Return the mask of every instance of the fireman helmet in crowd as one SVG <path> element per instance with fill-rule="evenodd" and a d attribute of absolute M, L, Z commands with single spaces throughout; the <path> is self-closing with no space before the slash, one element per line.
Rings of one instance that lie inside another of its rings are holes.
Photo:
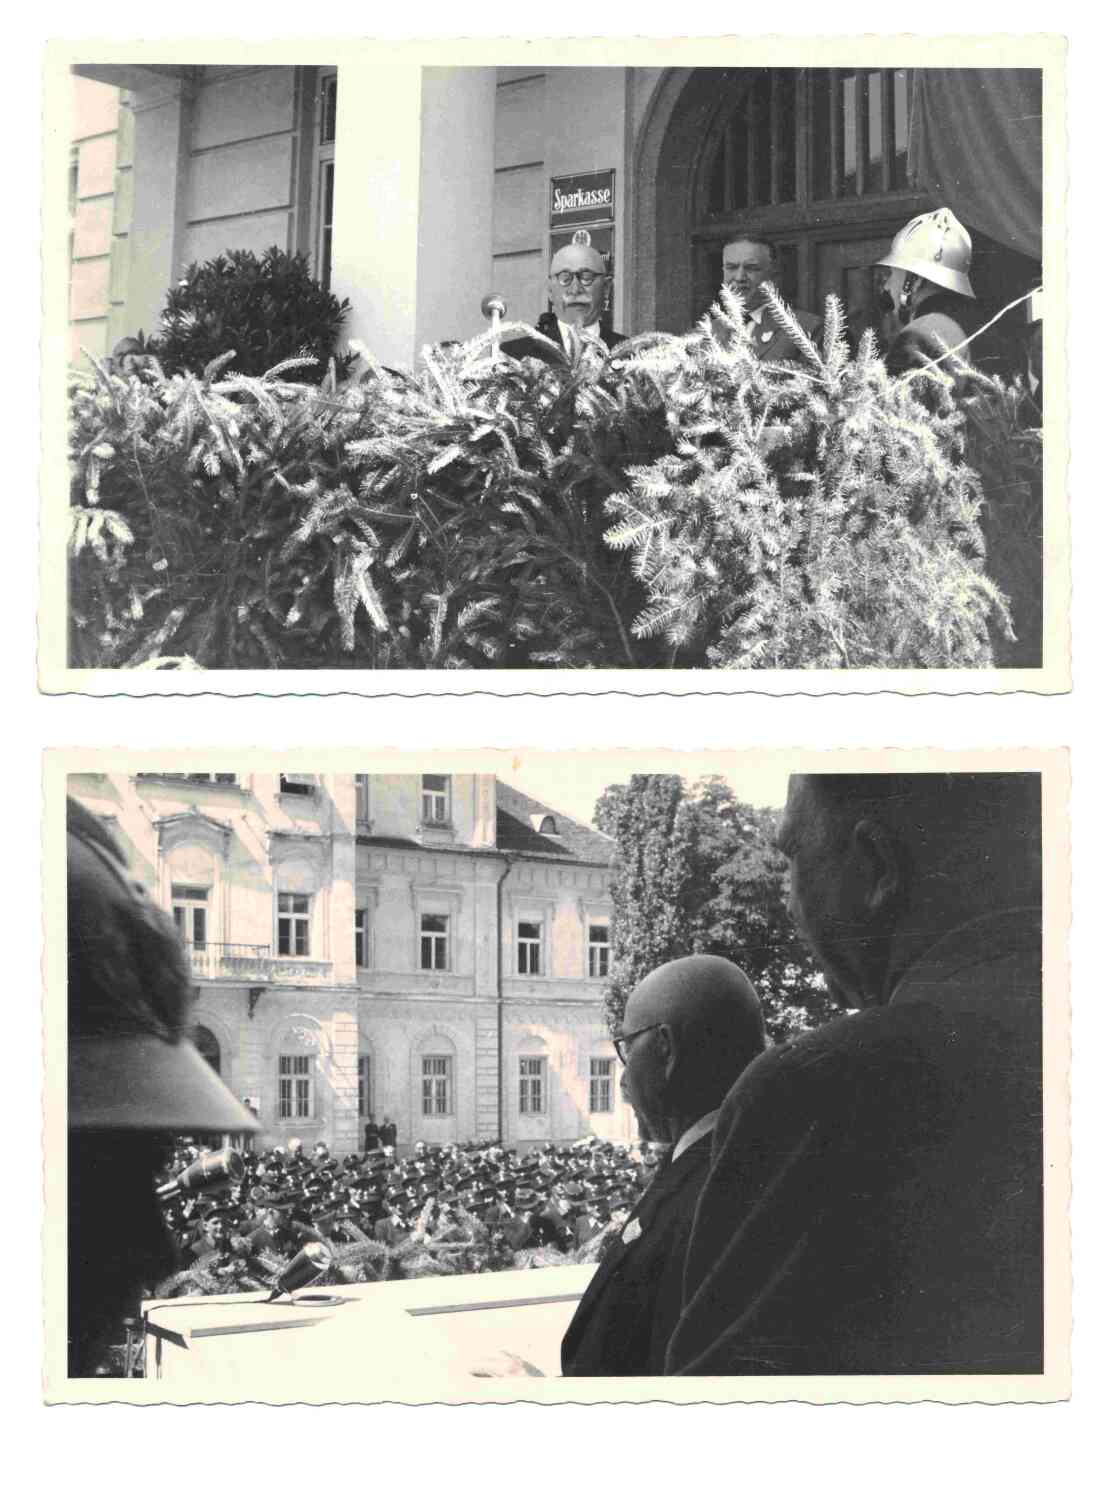
<path fill-rule="evenodd" d="M 895 235 L 889 251 L 877 264 L 917 275 L 928 281 L 969 298 L 976 299 L 969 277 L 972 249 L 969 233 L 947 207 L 941 207 L 913 218 Z"/>

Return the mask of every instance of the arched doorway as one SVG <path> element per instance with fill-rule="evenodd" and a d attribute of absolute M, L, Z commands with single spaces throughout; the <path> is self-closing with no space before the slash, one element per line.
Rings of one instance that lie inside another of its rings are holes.
<path fill-rule="evenodd" d="M 193 1029 L 192 1037 L 195 1045 L 201 1055 L 217 1074 L 221 1074 L 221 1054 L 220 1045 L 215 1035 L 206 1026 L 198 1025 Z"/>
<path fill-rule="evenodd" d="M 936 205 L 908 182 L 908 158 L 913 72 L 905 69 L 728 68 L 668 70 L 655 91 L 639 133 L 635 159 L 635 291 L 633 329 L 686 330 L 718 296 L 722 246 L 738 233 L 759 234 L 779 250 L 783 296 L 798 306 L 821 313 L 828 293 L 840 295 L 855 333 L 875 317 L 872 266 L 907 219 Z M 968 226 L 975 244 L 972 277 L 979 301 L 1001 306 L 1034 276 L 1034 265 Z"/>

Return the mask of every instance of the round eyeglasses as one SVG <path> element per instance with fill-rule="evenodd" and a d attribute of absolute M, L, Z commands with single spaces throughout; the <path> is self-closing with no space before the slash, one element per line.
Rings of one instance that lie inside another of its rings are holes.
<path fill-rule="evenodd" d="M 604 278 L 605 272 L 597 272 L 590 269 L 583 269 L 579 271 L 562 270 L 554 273 L 554 277 L 563 288 L 569 286 L 575 281 L 579 282 L 583 287 L 590 287 L 596 279 Z"/>
<path fill-rule="evenodd" d="M 662 1023 L 655 1023 L 625 1034 L 621 1033 L 612 1038 L 612 1043 L 620 1060 L 625 1066 L 627 1062 L 628 1050 L 624 1046 L 639 1036 L 662 1026 Z"/>

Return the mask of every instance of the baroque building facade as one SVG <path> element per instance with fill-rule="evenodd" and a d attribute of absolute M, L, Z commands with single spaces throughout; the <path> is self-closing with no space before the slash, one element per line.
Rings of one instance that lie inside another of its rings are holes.
<path fill-rule="evenodd" d="M 195 987 L 193 1034 L 202 1053 L 262 1121 L 261 1145 L 324 1140 L 339 1154 L 362 1149 L 367 1120 L 394 1122 L 399 1146 L 501 1138 L 509 1147 L 592 1135 L 625 1140 L 635 1135 L 633 1114 L 619 1096 L 619 1066 L 602 1016 L 602 985 L 610 967 L 610 840 L 489 775 L 155 773 L 75 773 L 68 791 L 109 824 L 141 881 L 173 916 L 188 950 Z"/>

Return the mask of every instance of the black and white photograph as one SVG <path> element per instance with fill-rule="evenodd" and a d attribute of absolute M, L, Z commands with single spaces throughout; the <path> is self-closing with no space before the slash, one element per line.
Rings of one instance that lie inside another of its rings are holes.
<path fill-rule="evenodd" d="M 68 912 L 49 975 L 50 1055 L 68 1054 L 67 1103 L 59 1077 L 51 1092 L 51 1136 L 68 1149 L 67 1199 L 48 1186 L 47 1211 L 69 1224 L 50 1261 L 51 1321 L 68 1329 L 50 1348 L 49 1400 L 360 1402 L 817 1399 L 1043 1401 L 1065 1395 L 1068 1364 L 1065 905 L 1065 754 L 460 753 L 448 773 L 391 752 L 361 773 L 342 752 L 314 773 L 239 751 L 166 772 L 181 755 L 54 754 L 47 771 L 50 871 Z"/>
<path fill-rule="evenodd" d="M 58 426 L 47 492 L 41 679 L 44 688 L 134 693 L 306 689 L 423 691 L 430 675 L 502 692 L 645 687 L 732 690 L 1066 690 L 1069 680 L 1065 523 L 1063 42 L 1038 35 L 989 47 L 978 39 L 760 43 L 546 47 L 544 60 L 437 63 L 363 45 L 337 57 L 294 48 L 125 48 L 122 60 L 59 44 L 51 54 L 56 302 L 48 374 Z"/>

